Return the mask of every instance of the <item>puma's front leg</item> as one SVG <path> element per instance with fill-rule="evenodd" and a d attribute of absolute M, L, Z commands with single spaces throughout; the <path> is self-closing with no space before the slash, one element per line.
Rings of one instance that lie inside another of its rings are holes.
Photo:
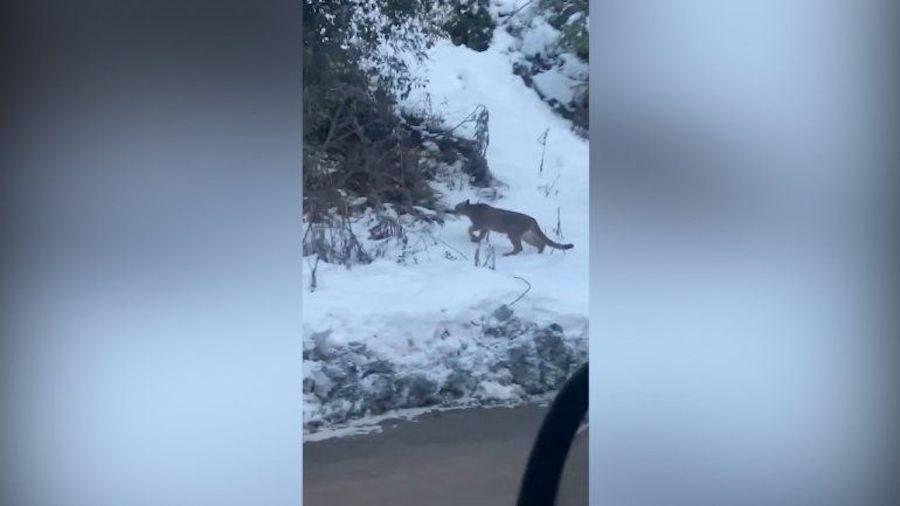
<path fill-rule="evenodd" d="M 479 242 L 483 236 L 484 235 L 480 236 L 476 233 L 479 229 L 474 225 L 470 226 L 468 230 L 471 242 Z"/>

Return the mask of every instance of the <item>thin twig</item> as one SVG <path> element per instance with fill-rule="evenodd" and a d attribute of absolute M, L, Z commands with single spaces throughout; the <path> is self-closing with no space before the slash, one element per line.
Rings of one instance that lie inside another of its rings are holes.
<path fill-rule="evenodd" d="M 439 132 L 444 135 L 448 135 L 464 124 L 476 120 L 476 113 L 481 109 L 487 109 L 483 104 L 478 104 L 475 108 L 470 114 L 465 117 L 462 121 L 452 128 L 448 130 Z"/>
<path fill-rule="evenodd" d="M 319 261 L 319 257 L 316 256 L 314 265 L 311 260 L 307 262 L 310 267 L 311 271 L 311 277 L 310 282 L 309 289 L 311 293 L 316 291 L 317 285 L 317 279 L 316 274 Z"/>
<path fill-rule="evenodd" d="M 544 132 L 538 139 L 539 144 L 542 146 L 542 150 L 539 168 L 539 173 L 542 174 L 543 172 L 545 156 L 546 147 L 547 139 L 549 132 L 549 127 Z"/>
<path fill-rule="evenodd" d="M 492 243 L 487 242 L 488 253 L 483 266 L 487 267 L 492 270 L 496 270 L 496 253 Z"/>
<path fill-rule="evenodd" d="M 341 100 L 336 108 L 331 120 L 328 133 L 325 140 L 322 144 L 322 150 L 325 151 L 327 150 L 329 146 L 337 127 L 337 123 L 340 116 L 344 109 L 346 101 L 346 95 L 341 97 Z"/>
<path fill-rule="evenodd" d="M 560 207 L 558 207 L 557 210 L 557 222 L 556 227 L 554 231 L 556 236 L 558 239 L 562 239 L 561 220 Z"/>
<path fill-rule="evenodd" d="M 442 239 L 435 237 L 433 233 L 429 232 L 429 235 L 435 240 L 454 250 L 455 251 L 466 260 L 468 261 L 469 259 L 467 256 L 458 249 L 454 247 Z"/>
<path fill-rule="evenodd" d="M 529 0 L 521 6 L 507 16 L 506 17 L 504 21 L 507 21 L 517 14 L 527 6 L 532 3 L 532 0 Z"/>
<path fill-rule="evenodd" d="M 520 300 L 531 290 L 532 286 L 527 280 L 521 277 L 517 276 L 512 276 L 515 278 L 520 280 L 524 282 L 527 286 L 526 290 L 510 303 L 506 306 L 510 307 Z"/>
<path fill-rule="evenodd" d="M 543 190 L 545 194 L 545 197 L 549 197 L 550 193 L 554 190 L 556 184 L 560 178 L 560 174 L 559 173 L 550 184 L 538 186 L 537 188 Z"/>

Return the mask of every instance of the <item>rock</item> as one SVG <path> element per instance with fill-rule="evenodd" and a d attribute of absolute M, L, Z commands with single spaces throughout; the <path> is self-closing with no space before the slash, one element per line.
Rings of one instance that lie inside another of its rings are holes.
<path fill-rule="evenodd" d="M 570 353 L 566 346 L 561 332 L 554 332 L 551 328 L 547 328 L 537 334 L 534 339 L 536 352 L 543 362 L 546 362 L 558 368 L 564 369 L 568 369 Z"/>
<path fill-rule="evenodd" d="M 541 370 L 535 356 L 534 349 L 525 343 L 512 347 L 508 351 L 508 366 L 513 382 L 520 385 L 527 394 L 539 394 L 544 392 L 541 380 Z"/>
<path fill-rule="evenodd" d="M 358 341 L 352 341 L 347 344 L 347 348 L 355 354 L 360 355 L 368 355 L 369 353 L 366 344 Z"/>
<path fill-rule="evenodd" d="M 342 399 L 345 399 L 353 403 L 358 402 L 361 398 L 363 392 L 359 383 L 346 383 L 333 390 L 330 397 Z"/>
<path fill-rule="evenodd" d="M 482 334 L 487 337 L 496 338 L 502 337 L 504 334 L 504 329 L 499 326 L 484 326 L 482 332 Z"/>
<path fill-rule="evenodd" d="M 397 392 L 395 385 L 395 380 L 393 374 L 376 373 L 365 377 L 361 383 L 362 389 L 362 400 L 368 411 L 373 414 L 380 414 L 393 408 L 396 404 Z"/>
<path fill-rule="evenodd" d="M 513 382 L 513 378 L 511 372 L 506 366 L 496 369 L 495 374 L 495 379 L 499 384 L 504 386 L 508 385 Z"/>
<path fill-rule="evenodd" d="M 313 393 L 320 399 L 325 400 L 329 398 L 331 393 L 335 386 L 334 382 L 329 379 L 328 377 L 323 375 L 318 381 L 313 381 Z"/>
<path fill-rule="evenodd" d="M 394 370 L 393 365 L 389 361 L 382 359 L 378 359 L 365 363 L 362 367 L 362 376 L 364 377 L 373 374 L 393 374 Z"/>
<path fill-rule="evenodd" d="M 441 388 L 440 393 L 446 398 L 457 399 L 463 397 L 472 392 L 478 382 L 471 374 L 461 370 L 454 370 L 447 377 L 444 384 Z"/>
<path fill-rule="evenodd" d="M 552 324 L 536 334 L 535 339 L 535 347 L 541 366 L 542 384 L 549 389 L 556 389 L 561 387 L 568 377 L 572 363 L 572 354 L 566 345 L 562 332 L 562 328 L 556 324 Z"/>
<path fill-rule="evenodd" d="M 504 304 L 498 307 L 493 313 L 493 317 L 499 322 L 503 322 L 509 319 L 513 314 L 513 310 L 509 306 Z"/>
<path fill-rule="evenodd" d="M 333 347 L 330 341 L 331 329 L 313 333 L 306 339 L 313 345 L 308 349 L 304 345 L 304 353 L 309 356 L 309 360 L 326 360 L 330 357 Z"/>
<path fill-rule="evenodd" d="M 436 381 L 421 374 L 414 375 L 402 378 L 399 382 L 400 389 L 403 394 L 403 407 L 421 407 L 436 404 L 441 400 L 437 395 L 439 386 Z"/>
<path fill-rule="evenodd" d="M 311 377 L 307 377 L 303 379 L 303 393 L 308 394 L 313 393 L 315 389 L 316 383 Z"/>

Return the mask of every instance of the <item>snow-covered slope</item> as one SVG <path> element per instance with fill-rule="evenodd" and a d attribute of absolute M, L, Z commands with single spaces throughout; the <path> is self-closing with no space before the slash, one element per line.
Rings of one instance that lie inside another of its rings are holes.
<path fill-rule="evenodd" d="M 514 401 L 556 384 L 553 375 L 565 374 L 572 362 L 586 359 L 588 306 L 588 142 L 572 133 L 570 122 L 558 116 L 512 72 L 510 49 L 516 42 L 499 28 L 488 51 L 478 52 L 441 41 L 430 52 L 422 70 L 428 86 L 409 97 L 404 107 L 417 108 L 426 103 L 452 127 L 482 104 L 489 110 L 489 143 L 486 156 L 493 176 L 500 181 L 500 198 L 490 204 L 535 216 L 545 233 L 556 241 L 574 243 L 574 248 L 565 252 L 548 249 L 541 255 L 528 245 L 518 256 L 500 256 L 512 248 L 506 237 L 495 233 L 490 240 L 496 252 L 495 270 L 474 265 L 476 246 L 467 238 L 468 218 L 449 218 L 443 227 L 431 228 L 432 246 L 419 252 L 414 260 L 401 263 L 387 257 L 349 269 L 339 265 L 317 264 L 315 292 L 305 291 L 303 303 L 305 428 L 310 429 L 385 409 L 451 402 Z M 475 188 L 441 188 L 448 208 L 467 198 L 477 202 Z M 530 290 L 507 311 L 494 312 L 518 298 L 530 286 Z M 530 367 L 537 383 L 530 385 L 524 367 Z M 305 285 L 313 271 L 309 262 L 304 266 Z M 519 357 L 524 365 L 512 363 L 510 357 Z"/>

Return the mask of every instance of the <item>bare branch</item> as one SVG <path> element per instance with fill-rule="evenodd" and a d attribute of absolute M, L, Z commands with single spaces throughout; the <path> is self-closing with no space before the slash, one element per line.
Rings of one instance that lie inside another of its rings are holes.
<path fill-rule="evenodd" d="M 527 280 L 523 278 L 518 276 L 514 276 L 514 278 L 518 279 L 526 283 L 527 287 L 525 291 L 517 297 L 517 298 L 507 305 L 508 306 L 510 307 L 520 300 L 531 290 L 532 286 Z"/>

